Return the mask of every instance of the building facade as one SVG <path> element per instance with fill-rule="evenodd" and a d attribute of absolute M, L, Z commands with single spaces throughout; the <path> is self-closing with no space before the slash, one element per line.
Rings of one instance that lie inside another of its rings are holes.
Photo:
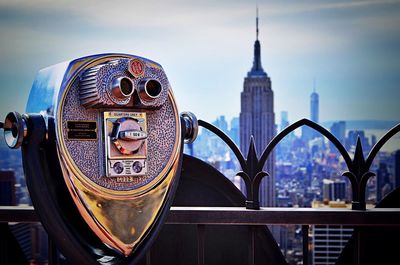
<path fill-rule="evenodd" d="M 340 225 L 313 225 L 311 229 L 312 229 L 312 240 L 314 248 L 312 254 L 312 264 L 317 265 L 332 265 L 336 263 L 337 259 L 350 238 L 352 237 L 353 229 L 349 227 Z"/>
<path fill-rule="evenodd" d="M 0 170 L 0 205 L 3 206 L 13 206 L 17 205 L 16 196 L 16 192 L 15 188 L 16 180 L 15 176 L 14 171 L 8 170 Z"/>
<path fill-rule="evenodd" d="M 395 170 L 394 175 L 395 175 L 394 182 L 394 188 L 396 188 L 400 186 L 400 150 L 397 150 L 394 154 L 394 166 Z"/>
<path fill-rule="evenodd" d="M 254 58 L 253 65 L 244 80 L 243 90 L 241 94 L 240 130 L 240 146 L 242 153 L 247 155 L 249 148 L 251 136 L 254 138 L 257 155 L 260 156 L 263 150 L 275 135 L 275 118 L 273 101 L 273 92 L 271 86 L 271 79 L 263 69 L 261 63 L 261 50 L 260 43 L 258 39 L 258 15 L 256 20 L 257 28 L 257 37 L 254 46 Z M 260 206 L 275 206 L 275 189 L 274 166 L 274 156 L 272 155 L 266 164 L 265 170 L 269 173 L 269 176 L 264 178 L 260 190 Z"/>
<path fill-rule="evenodd" d="M 347 226 L 339 225 L 311 225 L 311 240 L 312 247 L 311 264 L 316 265 L 334 265 L 346 244 L 351 237 L 353 233 L 353 228 Z M 347 204 L 343 201 L 331 201 L 327 204 L 321 204 L 317 202 L 313 203 L 312 208 L 350 208 L 351 204 Z"/>

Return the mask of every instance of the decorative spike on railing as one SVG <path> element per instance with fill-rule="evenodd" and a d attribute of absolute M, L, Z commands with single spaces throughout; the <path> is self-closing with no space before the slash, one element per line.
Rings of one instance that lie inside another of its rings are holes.
<path fill-rule="evenodd" d="M 263 171 L 264 166 L 269 156 L 280 141 L 293 131 L 302 126 L 307 126 L 315 130 L 332 142 L 345 161 L 348 170 L 341 175 L 348 178 L 351 184 L 352 192 L 352 210 L 366 210 L 366 204 L 365 196 L 366 192 L 366 186 L 369 179 L 376 175 L 369 170 L 373 161 L 379 151 L 384 145 L 388 141 L 396 134 L 400 131 L 400 123 L 387 132 L 372 148 L 367 158 L 364 157 L 361 141 L 358 136 L 353 160 L 350 156 L 348 152 L 338 139 L 326 129 L 318 124 L 307 119 L 302 119 L 287 127 L 273 138 L 266 147 L 260 157 L 257 155 L 253 136 L 251 136 L 247 158 L 245 159 L 242 153 L 232 140 L 223 132 L 212 124 L 199 120 L 199 125 L 209 130 L 221 138 L 231 149 L 237 158 L 242 170 L 236 174 L 244 180 L 246 188 L 246 209 L 260 209 L 259 192 L 261 181 L 265 176 L 269 176 L 268 172 Z"/>
<path fill-rule="evenodd" d="M 263 177 L 268 176 L 268 173 L 264 172 L 260 166 L 257 154 L 254 139 L 251 135 L 248 153 L 246 161 L 246 167 L 241 169 L 244 171 L 239 172 L 237 175 L 241 176 L 244 181 L 246 185 L 246 193 L 247 197 L 246 202 L 246 208 L 251 209 L 259 209 L 260 205 L 259 204 L 259 188 L 261 181 Z"/>

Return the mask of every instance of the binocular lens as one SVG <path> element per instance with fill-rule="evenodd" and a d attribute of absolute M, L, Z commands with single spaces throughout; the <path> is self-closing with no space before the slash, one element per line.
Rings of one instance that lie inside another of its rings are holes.
<path fill-rule="evenodd" d="M 138 86 L 139 90 L 139 96 L 142 100 L 147 101 L 151 101 L 158 98 L 161 94 L 162 90 L 162 86 L 160 82 L 154 79 L 146 79 L 148 80 L 144 80 L 140 81 Z"/>
<path fill-rule="evenodd" d="M 125 77 L 117 77 L 119 78 L 115 78 L 112 82 L 112 94 L 117 98 L 121 100 L 124 100 L 130 97 L 132 94 L 134 90 L 133 84 L 131 80 L 129 78 Z"/>
<path fill-rule="evenodd" d="M 146 84 L 145 88 L 148 95 L 153 98 L 157 98 L 160 95 L 161 91 L 161 85 L 158 81 L 154 80 L 149 80 Z"/>
<path fill-rule="evenodd" d="M 130 96 L 133 92 L 133 86 L 131 81 L 127 78 L 122 78 L 120 81 L 120 85 L 121 93 L 125 96 Z"/>

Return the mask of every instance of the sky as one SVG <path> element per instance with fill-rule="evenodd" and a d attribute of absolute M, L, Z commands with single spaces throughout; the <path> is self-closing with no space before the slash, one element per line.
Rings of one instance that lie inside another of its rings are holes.
<path fill-rule="evenodd" d="M 274 93 L 274 107 L 278 124 L 281 110 L 288 111 L 290 122 L 309 116 L 309 100 L 315 78 L 316 89 L 320 96 L 320 121 L 367 119 L 400 120 L 400 1 L 250 1 L 225 0 L 221 1 L 126 1 L 52 1 L 48 0 L 28 1 L 0 1 L 0 121 L 10 111 L 24 112 L 30 89 L 36 74 L 40 69 L 64 61 L 92 54 L 111 52 L 134 54 L 154 60 L 163 66 L 175 94 L 180 111 L 192 111 L 197 117 L 211 122 L 221 115 L 225 115 L 228 121 L 240 113 L 240 94 L 243 88 L 243 80 L 252 65 L 254 40 L 256 36 L 255 23 L 256 3 L 259 8 L 259 19 L 262 65 L 271 79 Z"/>

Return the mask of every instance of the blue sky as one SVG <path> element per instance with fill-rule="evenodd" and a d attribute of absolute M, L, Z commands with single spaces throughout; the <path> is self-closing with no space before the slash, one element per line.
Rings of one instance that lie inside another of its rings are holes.
<path fill-rule="evenodd" d="M 239 114 L 243 79 L 252 64 L 255 35 L 255 1 L 93 1 L 0 1 L 0 119 L 3 120 L 7 112 L 13 110 L 24 111 L 29 91 L 38 70 L 53 64 L 91 54 L 109 52 L 119 52 L 139 55 L 157 61 L 164 67 L 177 99 L 180 111 L 190 110 L 200 118 L 211 121 L 219 115 L 226 115 L 228 120 Z M 271 78 L 275 97 L 275 111 L 279 122 L 280 111 L 287 110 L 291 121 L 304 117 L 309 117 L 309 96 L 312 91 L 314 77 L 320 98 L 320 120 L 367 119 L 400 120 L 400 1 L 382 1 L 258 1 L 260 17 L 260 36 L 263 68 Z"/>

